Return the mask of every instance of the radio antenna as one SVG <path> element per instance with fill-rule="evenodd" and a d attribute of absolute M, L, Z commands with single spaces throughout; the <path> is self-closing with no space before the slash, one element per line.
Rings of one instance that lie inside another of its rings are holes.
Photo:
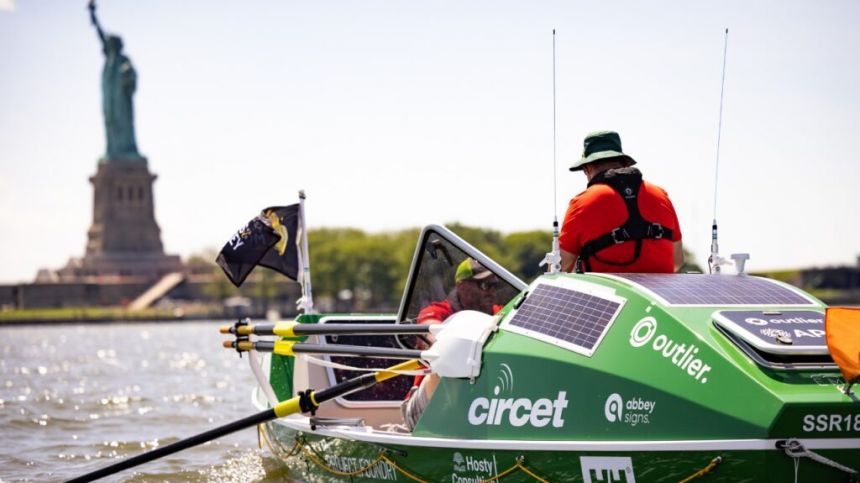
<path fill-rule="evenodd" d="M 724 50 L 719 113 L 718 130 L 715 165 L 714 190 L 714 201 L 712 231 L 712 237 L 710 255 L 708 260 L 709 272 L 719 274 L 721 270 L 720 266 L 728 261 L 720 257 L 718 245 L 717 206 L 718 181 L 721 135 L 721 130 L 723 107 L 725 77 L 727 52 L 728 28 L 726 28 L 725 33 Z"/>
<path fill-rule="evenodd" d="M 539 266 L 547 265 L 547 274 L 561 273 L 561 259 L 559 243 L 559 227 L 557 213 L 557 152 L 556 103 L 556 32 L 554 28 L 552 31 L 552 82 L 553 104 L 553 216 L 553 226 L 552 251 L 546 254 Z"/>

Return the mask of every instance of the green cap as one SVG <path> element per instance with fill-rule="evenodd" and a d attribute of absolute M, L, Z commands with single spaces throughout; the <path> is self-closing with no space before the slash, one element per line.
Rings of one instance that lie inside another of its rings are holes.
<path fill-rule="evenodd" d="M 619 133 L 612 131 L 597 131 L 587 135 L 584 140 L 584 150 L 581 158 L 573 162 L 570 167 L 570 171 L 575 171 L 582 170 L 584 165 L 603 159 L 618 158 L 623 158 L 627 160 L 630 165 L 637 164 L 635 160 L 623 153 Z"/>
<path fill-rule="evenodd" d="M 459 283 L 466 280 L 480 280 L 488 277 L 492 275 L 492 273 L 473 258 L 467 258 L 458 265 L 455 275 L 455 283 Z"/>

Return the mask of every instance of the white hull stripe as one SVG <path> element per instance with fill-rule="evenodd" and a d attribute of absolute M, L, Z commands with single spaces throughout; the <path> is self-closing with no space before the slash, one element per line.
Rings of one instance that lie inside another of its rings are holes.
<path fill-rule="evenodd" d="M 551 441 L 529 440 L 484 440 L 418 437 L 400 433 L 376 431 L 369 427 L 347 428 L 324 428 L 318 426 L 314 434 L 364 442 L 419 447 L 500 450 L 555 451 L 671 451 L 742 450 L 747 451 L 776 450 L 776 443 L 788 438 L 768 439 L 733 439 L 656 441 L 652 440 L 632 441 Z M 798 438 L 807 449 L 828 450 L 826 449 L 860 449 L 860 438 Z M 274 422 L 292 429 L 310 433 L 309 418 L 301 416 L 279 419 Z"/>

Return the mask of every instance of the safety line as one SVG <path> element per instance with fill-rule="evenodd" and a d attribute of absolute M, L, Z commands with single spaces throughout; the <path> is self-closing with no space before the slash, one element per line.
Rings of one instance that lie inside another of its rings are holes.
<path fill-rule="evenodd" d="M 711 460 L 709 464 L 695 473 L 684 479 L 678 483 L 686 483 L 693 480 L 701 477 L 709 473 L 715 469 L 723 460 L 721 456 L 717 456 Z"/>
<path fill-rule="evenodd" d="M 480 483 L 489 483 L 500 479 L 518 470 L 522 471 L 540 483 L 549 483 L 549 481 L 542 478 L 535 474 L 524 465 L 525 457 L 521 455 L 516 458 L 514 465 L 503 471 L 487 479 L 480 480 Z"/>

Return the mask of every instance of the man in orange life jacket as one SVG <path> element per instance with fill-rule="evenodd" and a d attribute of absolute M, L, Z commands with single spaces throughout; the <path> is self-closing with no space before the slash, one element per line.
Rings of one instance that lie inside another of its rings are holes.
<path fill-rule="evenodd" d="M 683 253 L 680 228 L 674 208 L 666 192 L 658 186 L 643 180 L 641 172 L 632 166 L 637 161 L 622 152 L 620 136 L 613 131 L 602 131 L 589 134 L 585 139 L 583 157 L 573 162 L 569 170 L 584 172 L 588 180 L 588 188 L 570 201 L 560 232 L 559 240 L 563 271 L 673 273 L 683 265 Z"/>

